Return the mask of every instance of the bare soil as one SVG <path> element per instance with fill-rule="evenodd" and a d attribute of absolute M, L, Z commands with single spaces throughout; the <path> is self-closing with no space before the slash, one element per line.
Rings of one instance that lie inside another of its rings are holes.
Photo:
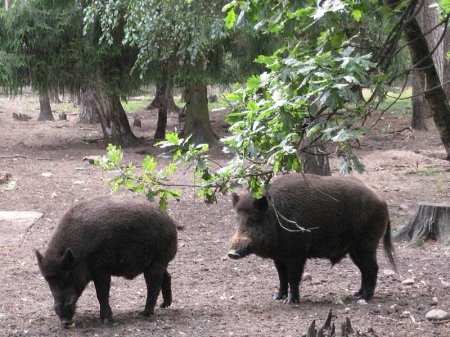
<path fill-rule="evenodd" d="M 312 321 L 323 324 L 329 310 L 333 310 L 337 327 L 349 317 L 355 330 L 366 331 L 371 328 L 380 336 L 450 336 L 450 322 L 432 323 L 425 319 L 425 313 L 434 308 L 450 311 L 450 288 L 445 286 L 450 280 L 450 249 L 429 241 L 420 247 L 408 247 L 402 243 L 396 244 L 400 274 L 391 275 L 389 265 L 380 249 L 378 256 L 380 267 L 377 290 L 374 299 L 367 304 L 358 304 L 351 295 L 359 287 L 360 277 L 356 266 L 347 258 L 332 268 L 327 260 L 309 260 L 305 272 L 312 274 L 312 279 L 302 283 L 300 305 L 287 305 L 271 300 L 278 283 L 276 271 L 272 262 L 253 256 L 237 262 L 226 258 L 229 237 L 234 233 L 234 217 L 228 196 L 220 197 L 217 204 L 208 206 L 189 189 L 185 189 L 183 200 L 169 204 L 169 214 L 186 228 L 179 233 L 179 252 L 169 268 L 173 278 L 173 305 L 167 309 L 158 309 L 152 318 L 144 318 L 138 315 L 145 302 L 145 284 L 142 275 L 132 281 L 113 277 L 111 300 L 115 321 L 109 325 L 98 322 L 99 309 L 93 285 L 89 285 L 79 300 L 75 321 L 76 329 L 63 330 L 53 310 L 53 300 L 47 284 L 39 272 L 33 249 L 44 250 L 62 214 L 76 201 L 109 193 L 108 179 L 113 175 L 89 164 L 83 157 L 105 154 L 100 125 L 77 124 L 77 114 L 68 114 L 68 121 L 37 122 L 38 111 L 29 108 L 37 98 L 28 95 L 13 101 L 4 96 L 0 99 L 0 172 L 7 172 L 16 183 L 10 191 L 0 184 L 0 210 L 42 212 L 43 216 L 36 223 L 0 220 L 0 336 L 287 336 L 303 336 Z M 450 203 L 450 164 L 444 160 L 445 152 L 430 120 L 430 132 L 397 131 L 409 126 L 409 116 L 387 113 L 357 150 L 366 166 L 366 172 L 359 177 L 387 200 L 394 229 L 404 225 L 411 219 L 420 201 Z M 145 110 L 140 112 L 142 128 L 133 129 L 139 137 L 144 137 L 142 146 L 125 150 L 125 160 L 140 163 L 147 152 L 156 153 L 149 140 L 154 133 L 157 111 Z M 226 131 L 222 113 L 212 112 L 216 134 L 223 135 Z M 29 122 L 12 119 L 13 112 L 29 114 L 32 118 Z M 182 170 L 174 176 L 175 181 L 186 182 L 192 177 Z M 211 155 L 218 163 L 226 163 L 227 157 L 218 151 Z M 177 123 L 177 116 L 170 115 L 169 130 L 173 130 Z M 332 158 L 333 174 L 338 174 L 339 159 Z M 407 286 L 401 282 L 411 278 L 413 283 Z M 59 105 L 53 104 L 57 119 Z"/>

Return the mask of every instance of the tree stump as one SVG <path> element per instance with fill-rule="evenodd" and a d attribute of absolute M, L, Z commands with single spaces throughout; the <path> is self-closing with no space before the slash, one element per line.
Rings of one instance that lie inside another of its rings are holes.
<path fill-rule="evenodd" d="M 341 324 L 341 331 L 339 335 L 336 331 L 335 325 L 332 321 L 333 316 L 332 314 L 332 310 L 330 309 L 326 320 L 323 326 L 319 328 L 317 328 L 315 320 L 310 325 L 306 334 L 302 335 L 302 337 L 354 337 L 378 337 L 378 336 L 371 327 L 366 332 L 362 332 L 358 330 L 354 330 L 351 323 L 350 318 L 346 317 L 346 321 Z"/>
<path fill-rule="evenodd" d="M 444 204 L 421 202 L 423 203 L 419 203 L 419 207 L 414 217 L 411 222 L 403 227 L 395 236 L 395 240 L 400 241 L 409 241 L 413 244 L 421 244 L 428 240 L 434 240 L 441 244 L 448 245 L 450 244 L 450 204 Z"/>

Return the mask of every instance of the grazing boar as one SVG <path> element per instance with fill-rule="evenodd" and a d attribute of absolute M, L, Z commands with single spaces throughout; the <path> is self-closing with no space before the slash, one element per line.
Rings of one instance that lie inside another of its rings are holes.
<path fill-rule="evenodd" d="M 158 295 L 162 291 L 163 302 L 160 307 L 169 307 L 172 301 L 171 277 L 167 270 L 168 264 L 175 256 L 177 249 L 177 229 L 175 223 L 168 215 L 149 204 L 147 200 L 116 196 L 105 196 L 85 201 L 79 202 L 69 209 L 62 218 L 44 254 L 35 251 L 40 270 L 48 284 L 54 299 L 54 308 L 64 327 L 74 327 L 73 318 L 77 301 L 89 282 L 93 280 L 100 307 L 100 317 L 103 322 L 112 321 L 112 312 L 109 302 L 111 275 L 132 279 L 143 272 L 147 288 L 147 296 L 145 308 L 142 314 L 147 316 L 153 314 Z"/>
<path fill-rule="evenodd" d="M 285 299 L 285 303 L 299 303 L 299 286 L 306 260 L 310 258 L 325 258 L 330 260 L 333 265 L 337 263 L 348 254 L 361 272 L 361 286 L 354 296 L 367 300 L 373 297 L 377 279 L 378 268 L 376 252 L 380 239 L 383 238 L 384 248 L 390 262 L 395 270 L 394 252 L 391 240 L 391 231 L 387 205 L 379 196 L 356 178 L 344 177 L 324 177 L 313 175 L 292 174 L 284 176 L 274 181 L 265 196 L 260 199 L 256 199 L 249 195 L 239 196 L 233 193 L 232 200 L 233 206 L 237 214 L 238 228 L 231 240 L 231 248 L 227 255 L 233 259 L 239 259 L 253 253 L 260 257 L 273 259 L 278 273 L 280 285 L 279 290 L 273 299 Z M 302 227 L 307 231 L 302 231 L 298 227 Z"/>

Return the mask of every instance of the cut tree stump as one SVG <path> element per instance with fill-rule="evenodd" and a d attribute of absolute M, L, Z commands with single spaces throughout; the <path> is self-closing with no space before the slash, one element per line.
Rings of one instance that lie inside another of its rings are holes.
<path fill-rule="evenodd" d="M 326 320 L 323 326 L 319 328 L 317 328 L 315 319 L 310 325 L 306 334 L 302 335 L 302 337 L 354 337 L 378 337 L 378 336 L 371 327 L 366 332 L 362 332 L 357 330 L 355 331 L 353 328 L 349 317 L 346 317 L 346 321 L 341 324 L 341 332 L 339 335 L 336 331 L 335 325 L 332 321 L 333 316 L 331 308 L 330 309 Z"/>
<path fill-rule="evenodd" d="M 412 244 L 421 244 L 428 240 L 434 240 L 441 244 L 450 245 L 450 204 L 443 204 L 423 202 L 419 203 L 419 207 L 414 217 L 411 222 L 403 227 L 395 236 L 395 241 L 408 241 Z"/>

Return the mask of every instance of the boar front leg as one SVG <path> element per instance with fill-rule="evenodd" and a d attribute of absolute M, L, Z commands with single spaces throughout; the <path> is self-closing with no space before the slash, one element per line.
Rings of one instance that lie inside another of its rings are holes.
<path fill-rule="evenodd" d="M 299 291 L 299 286 L 302 276 L 306 259 L 302 258 L 298 258 L 296 259 L 292 259 L 287 262 L 287 272 L 289 287 L 289 291 L 288 296 L 283 303 L 299 303 L 300 298 Z"/>
<path fill-rule="evenodd" d="M 273 296 L 274 300 L 281 300 L 287 298 L 288 294 L 288 290 L 289 286 L 288 281 L 288 275 L 286 263 L 283 261 L 278 260 L 274 260 L 275 266 L 277 270 L 279 279 L 279 284 L 280 282 L 278 293 Z"/>
<path fill-rule="evenodd" d="M 97 296 L 100 306 L 100 319 L 105 323 L 112 320 L 112 312 L 111 308 L 109 304 L 109 296 L 111 280 L 111 276 L 107 274 L 98 274 L 94 275 L 93 279 L 96 291 Z"/>

